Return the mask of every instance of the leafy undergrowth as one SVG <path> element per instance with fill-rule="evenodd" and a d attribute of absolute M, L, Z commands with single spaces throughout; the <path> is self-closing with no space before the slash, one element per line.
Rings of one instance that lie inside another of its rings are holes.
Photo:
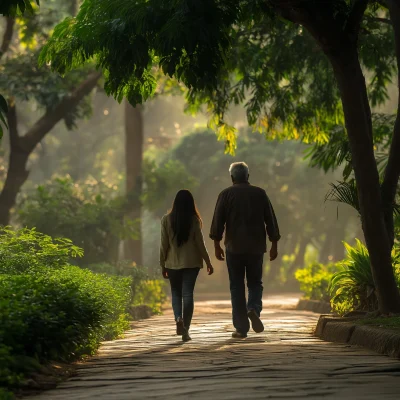
<path fill-rule="evenodd" d="M 395 329 L 400 331 L 400 316 L 396 317 L 385 317 L 375 318 L 361 319 L 356 321 L 356 323 L 364 325 L 372 326 L 377 327 L 389 329 Z"/>
<path fill-rule="evenodd" d="M 43 366 L 55 361 L 68 362 L 94 353 L 102 340 L 110 340 L 122 334 L 129 326 L 129 318 L 127 311 L 132 301 L 132 278 L 97 273 L 68 264 L 72 256 L 79 256 L 80 250 L 67 240 L 54 240 L 33 230 L 25 229 L 18 231 L 7 229 L 0 229 L 0 387 L 16 390 L 26 384 L 26 379 L 36 372 L 43 370 Z M 0 394 L 0 399 L 11 397 L 4 389 Z"/>

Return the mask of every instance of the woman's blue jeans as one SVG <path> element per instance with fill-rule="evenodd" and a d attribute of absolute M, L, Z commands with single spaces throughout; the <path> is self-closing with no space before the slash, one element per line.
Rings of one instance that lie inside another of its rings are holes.
<path fill-rule="evenodd" d="M 186 268 L 182 269 L 167 269 L 169 279 L 171 288 L 172 300 L 172 304 L 175 320 L 179 318 L 183 318 L 184 326 L 189 330 L 194 310 L 194 298 L 193 294 L 196 281 L 200 268 Z"/>

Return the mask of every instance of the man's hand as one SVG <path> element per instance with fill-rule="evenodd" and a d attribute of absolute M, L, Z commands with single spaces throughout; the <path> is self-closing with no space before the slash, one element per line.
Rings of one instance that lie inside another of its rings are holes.
<path fill-rule="evenodd" d="M 212 265 L 211 264 L 207 266 L 207 269 L 208 275 L 212 275 L 214 273 L 214 269 Z"/>
<path fill-rule="evenodd" d="M 277 242 L 272 242 L 272 245 L 270 251 L 270 261 L 274 261 L 277 258 L 278 254 Z"/>
<path fill-rule="evenodd" d="M 224 251 L 223 251 L 222 247 L 221 247 L 219 242 L 215 242 L 215 255 L 218 261 L 224 261 L 225 257 Z"/>
<path fill-rule="evenodd" d="M 162 275 L 164 278 L 165 279 L 169 279 L 167 270 L 164 266 L 162 269 Z"/>

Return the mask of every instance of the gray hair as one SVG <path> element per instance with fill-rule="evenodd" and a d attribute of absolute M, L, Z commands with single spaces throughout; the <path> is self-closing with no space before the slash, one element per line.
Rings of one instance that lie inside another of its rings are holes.
<path fill-rule="evenodd" d="M 232 163 L 229 169 L 230 174 L 234 182 L 246 182 L 248 179 L 249 173 L 249 169 L 248 165 L 244 162 L 234 162 L 236 163 Z"/>

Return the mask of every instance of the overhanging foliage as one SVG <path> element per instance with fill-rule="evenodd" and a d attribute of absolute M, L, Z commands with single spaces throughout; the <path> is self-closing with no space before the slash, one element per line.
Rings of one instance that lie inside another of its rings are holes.
<path fill-rule="evenodd" d="M 280 18 L 281 2 L 214 0 L 179 0 L 175 1 L 159 0 L 85 0 L 76 18 L 70 18 L 59 24 L 41 56 L 41 63 L 50 62 L 53 69 L 63 74 L 93 58 L 104 71 L 106 76 L 105 91 L 120 101 L 126 96 L 133 105 L 143 102 L 154 94 L 156 83 L 150 67 L 157 62 L 164 73 L 181 81 L 189 88 L 188 99 L 194 109 L 205 103 L 212 115 L 211 126 L 218 130 L 220 138 L 226 140 L 228 152 L 235 149 L 235 130 L 226 122 L 226 111 L 231 104 L 245 103 L 249 124 L 271 137 L 300 138 L 306 141 L 327 142 L 330 129 L 337 125 L 343 126 L 343 116 L 337 90 L 328 61 L 308 33 L 299 26 Z M 393 37 L 390 24 L 378 23 L 377 14 L 386 12 L 372 4 L 364 18 L 360 48 L 360 55 L 365 66 L 371 73 L 369 92 L 373 102 L 379 104 L 387 98 L 386 85 L 394 73 Z M 310 6 L 319 12 L 335 12 L 340 23 L 346 24 L 351 8 L 350 1 L 323 2 L 309 1 Z"/>

